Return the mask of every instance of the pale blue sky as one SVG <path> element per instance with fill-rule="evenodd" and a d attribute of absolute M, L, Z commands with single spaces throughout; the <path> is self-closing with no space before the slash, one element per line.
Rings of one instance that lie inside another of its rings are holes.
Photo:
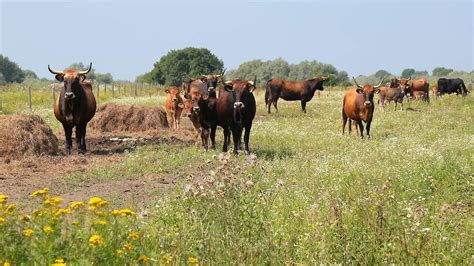
<path fill-rule="evenodd" d="M 123 1 L 10 1 L 0 0 L 1 21 L 0 52 L 20 64 L 21 68 L 34 70 L 41 77 L 52 77 L 47 70 L 48 64 L 57 69 L 62 69 L 74 62 L 93 62 L 97 72 L 110 72 L 117 79 L 133 79 L 138 75 L 151 70 L 156 61 L 170 50 L 188 47 L 206 47 L 223 60 L 227 68 L 236 68 L 240 63 L 253 59 L 269 60 L 281 57 L 291 63 L 297 63 L 302 60 L 315 60 L 332 64 L 340 70 L 346 70 L 351 75 L 370 74 L 382 68 L 397 75 L 406 67 L 431 71 L 434 67 L 443 66 L 466 71 L 473 70 L 474 39 L 473 24 L 474 7 L 471 0 L 438 1 L 415 0 L 389 1 L 268 1 Z"/>

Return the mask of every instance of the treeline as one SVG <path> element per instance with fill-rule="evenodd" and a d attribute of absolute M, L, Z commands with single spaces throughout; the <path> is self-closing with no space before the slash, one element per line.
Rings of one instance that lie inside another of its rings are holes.
<path fill-rule="evenodd" d="M 12 61 L 7 57 L 0 54 L 0 85 L 8 83 L 18 83 L 38 81 L 53 82 L 53 78 L 49 79 L 44 78 L 40 80 L 34 71 L 29 70 L 25 70 L 21 69 L 17 63 Z M 114 80 L 111 73 L 96 73 L 94 67 L 91 71 L 87 76 L 88 79 L 101 83 L 111 84 Z M 74 63 L 65 69 L 72 69 L 83 70 L 87 69 L 87 66 L 80 62 L 78 63 Z M 51 67 L 54 68 L 54 66 Z"/>

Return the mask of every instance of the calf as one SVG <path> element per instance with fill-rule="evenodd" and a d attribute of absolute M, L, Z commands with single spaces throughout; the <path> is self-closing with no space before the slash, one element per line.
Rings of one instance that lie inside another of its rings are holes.
<path fill-rule="evenodd" d="M 384 80 L 382 78 L 381 82 L 375 86 L 368 84 L 362 87 L 358 84 L 354 78 L 353 79 L 358 88 L 354 89 L 348 90 L 345 95 L 343 101 L 342 116 L 343 120 L 342 127 L 342 134 L 344 134 L 345 126 L 348 119 L 349 119 L 349 132 L 351 132 L 351 124 L 352 120 L 358 124 L 361 134 L 361 138 L 363 138 L 363 126 L 362 121 L 366 122 L 366 130 L 369 139 L 370 137 L 370 128 L 373 117 L 374 107 L 373 98 L 375 92 L 379 91 L 378 87 L 379 88 Z"/>
<path fill-rule="evenodd" d="M 414 91 L 413 93 L 413 97 L 415 101 L 427 101 L 428 96 L 428 92 L 422 91 Z"/>
<path fill-rule="evenodd" d="M 378 102 L 380 111 L 384 111 L 385 104 L 394 101 L 395 105 L 394 107 L 394 111 L 395 111 L 397 107 L 397 103 L 400 103 L 402 112 L 403 110 L 403 101 L 405 94 L 401 87 L 399 86 L 394 88 L 390 87 L 384 87 L 380 88 L 379 93 L 379 97 Z"/>
<path fill-rule="evenodd" d="M 182 98 L 180 95 L 180 89 L 177 87 L 171 87 L 165 90 L 166 94 L 167 92 L 167 97 L 165 103 L 165 108 L 167 115 L 168 122 L 172 127 L 174 129 L 179 129 L 180 127 L 180 123 L 182 112 L 184 107 L 184 103 Z"/>
<path fill-rule="evenodd" d="M 241 138 L 243 129 L 245 129 L 244 140 L 244 150 L 247 154 L 249 151 L 249 140 L 252 123 L 256 113 L 256 102 L 253 94 L 254 88 L 255 90 L 256 78 L 254 81 L 242 80 L 234 80 L 225 84 L 219 91 L 219 96 L 216 107 L 217 117 L 218 123 L 224 128 L 224 140 L 223 151 L 227 152 L 230 139 L 230 132 L 232 134 L 234 145 L 233 155 L 238 155 L 238 151 L 241 145 Z"/>

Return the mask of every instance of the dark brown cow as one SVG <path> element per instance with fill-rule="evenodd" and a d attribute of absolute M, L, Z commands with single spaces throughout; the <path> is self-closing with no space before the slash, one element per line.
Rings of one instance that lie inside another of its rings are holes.
<path fill-rule="evenodd" d="M 342 134 L 344 134 L 346 123 L 349 118 L 349 132 L 351 132 L 351 124 L 352 120 L 358 124 L 361 134 L 361 138 L 363 138 L 363 125 L 362 121 L 366 122 L 366 129 L 368 137 L 370 138 L 370 128 L 373 117 L 374 107 L 373 99 L 374 93 L 378 92 L 383 80 L 377 85 L 375 86 L 368 84 L 361 86 L 356 82 L 355 77 L 353 79 L 358 88 L 346 91 L 343 101 L 342 116 Z"/>
<path fill-rule="evenodd" d="M 92 67 L 92 63 L 91 63 L 88 70 L 84 71 L 71 70 L 61 71 L 54 71 L 48 66 L 48 70 L 53 74 L 55 74 L 56 79 L 64 84 L 58 97 L 55 102 L 54 113 L 58 121 L 62 123 L 64 129 L 66 140 L 66 153 L 71 155 L 72 141 L 72 129 L 76 126 L 76 139 L 78 147 L 78 153 L 82 154 L 87 151 L 85 138 L 87 123 L 94 117 L 96 110 L 96 103 L 94 95 L 93 96 L 92 86 L 89 82 L 85 82 L 86 76 L 90 71 Z"/>
<path fill-rule="evenodd" d="M 395 105 L 394 107 L 394 111 L 395 111 L 397 107 L 397 103 L 400 103 L 402 112 L 403 110 L 403 101 L 405 93 L 404 92 L 400 86 L 394 88 L 388 87 L 381 87 L 379 91 L 379 98 L 378 102 L 379 106 L 379 110 L 384 111 L 385 104 L 394 101 Z"/>
<path fill-rule="evenodd" d="M 403 90 L 404 89 L 406 95 L 410 95 L 413 99 L 414 97 L 414 92 L 419 91 L 419 92 L 423 92 L 425 93 L 423 99 L 425 101 L 429 104 L 429 84 L 427 80 L 425 79 L 411 80 L 411 78 L 409 79 L 400 79 L 400 87 L 401 85 Z"/>
<path fill-rule="evenodd" d="M 302 111 L 306 114 L 306 103 L 310 101 L 313 97 L 316 90 L 324 90 L 323 83 L 326 79 L 326 77 L 315 78 L 307 80 L 295 81 L 291 81 L 276 79 L 272 79 L 268 80 L 266 85 L 265 102 L 268 108 L 268 113 L 270 113 L 271 105 L 272 103 L 278 113 L 277 101 L 278 102 L 279 97 L 287 101 L 292 101 L 301 100 Z"/>
<path fill-rule="evenodd" d="M 247 154 L 249 151 L 249 140 L 252 123 L 256 113 L 256 101 L 253 92 L 256 87 L 256 78 L 254 81 L 242 80 L 235 80 L 228 82 L 222 87 L 219 90 L 219 96 L 216 108 L 218 124 L 224 128 L 224 140 L 223 151 L 227 152 L 230 139 L 230 133 L 232 132 L 234 147 L 233 152 L 236 156 L 241 145 L 241 137 L 243 129 L 245 129 L 244 140 L 244 150 Z"/>

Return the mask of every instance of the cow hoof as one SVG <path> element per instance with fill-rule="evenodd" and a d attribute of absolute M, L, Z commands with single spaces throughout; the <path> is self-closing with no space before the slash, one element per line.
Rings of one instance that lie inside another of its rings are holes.
<path fill-rule="evenodd" d="M 85 150 L 80 149 L 79 151 L 78 149 L 78 154 L 85 154 Z"/>

